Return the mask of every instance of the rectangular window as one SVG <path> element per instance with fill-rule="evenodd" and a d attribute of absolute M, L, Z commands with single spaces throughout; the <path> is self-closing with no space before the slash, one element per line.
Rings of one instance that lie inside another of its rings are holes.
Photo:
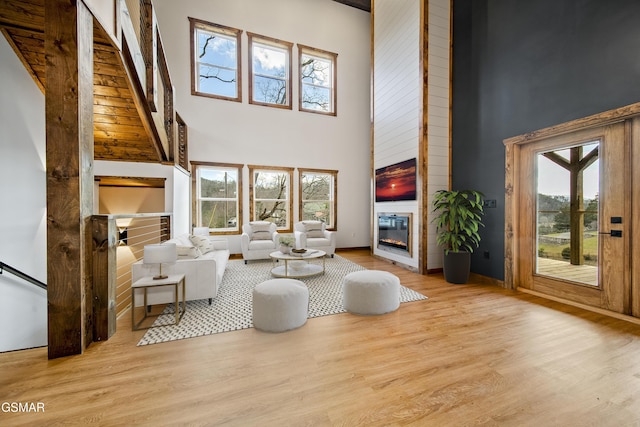
<path fill-rule="evenodd" d="M 207 163 L 201 163 L 191 162 L 195 169 L 194 178 L 194 225 L 198 227 L 208 227 L 211 233 L 229 234 L 238 233 L 241 228 L 241 189 L 242 165 Z"/>
<path fill-rule="evenodd" d="M 241 30 L 236 29 L 191 18 L 189 18 L 191 29 L 191 56 L 192 78 L 192 94 L 241 102 L 241 83 L 240 42 Z"/>
<path fill-rule="evenodd" d="M 299 191 L 300 209 L 299 209 L 301 220 L 319 220 L 325 222 L 327 229 L 336 230 L 337 204 L 336 200 L 337 184 L 337 171 L 303 169 L 299 169 Z"/>
<path fill-rule="evenodd" d="M 250 103 L 254 104 L 272 106 L 282 108 L 291 109 L 291 85 L 290 81 L 291 71 L 291 54 L 292 44 L 247 32 L 249 45 L 249 87 Z"/>
<path fill-rule="evenodd" d="M 250 212 L 250 217 L 252 221 L 266 221 L 273 222 L 277 225 L 277 229 L 283 231 L 291 231 L 292 193 L 291 185 L 292 179 L 293 169 L 289 168 L 274 168 L 254 166 L 249 166 L 249 174 L 252 180 L 252 190 L 250 194 L 251 203 Z"/>
<path fill-rule="evenodd" d="M 306 46 L 298 45 L 300 70 L 299 105 L 300 111 L 304 111 L 332 115 L 336 116 L 336 72 L 337 54 L 320 50 Z"/>

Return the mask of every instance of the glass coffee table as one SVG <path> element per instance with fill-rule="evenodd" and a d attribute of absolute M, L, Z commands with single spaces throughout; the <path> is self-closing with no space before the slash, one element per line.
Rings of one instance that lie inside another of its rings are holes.
<path fill-rule="evenodd" d="M 274 265 L 279 261 L 283 261 L 285 265 L 279 265 L 272 268 L 271 273 L 273 277 L 290 278 L 301 278 L 313 276 L 325 273 L 325 266 L 326 252 L 321 250 L 308 250 L 302 254 L 284 254 L 279 251 L 269 253 Z M 318 262 L 322 260 L 321 264 Z M 311 261 L 318 261 L 316 262 L 309 262 Z"/>

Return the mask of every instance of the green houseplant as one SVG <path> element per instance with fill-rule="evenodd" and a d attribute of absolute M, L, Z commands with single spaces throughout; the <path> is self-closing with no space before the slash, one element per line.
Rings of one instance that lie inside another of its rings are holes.
<path fill-rule="evenodd" d="M 483 204 L 483 193 L 473 190 L 452 191 L 448 190 L 440 190 L 435 193 L 433 203 L 433 210 L 437 215 L 434 220 L 437 230 L 437 242 L 444 250 L 444 261 L 443 265 L 445 280 L 451 283 L 466 283 L 469 277 L 470 265 L 470 255 L 480 242 L 479 227 L 483 226 L 482 217 L 484 213 Z"/>

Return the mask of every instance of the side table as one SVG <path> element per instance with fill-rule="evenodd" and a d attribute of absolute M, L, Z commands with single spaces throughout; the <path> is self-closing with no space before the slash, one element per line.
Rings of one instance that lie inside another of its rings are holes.
<path fill-rule="evenodd" d="M 164 286 L 174 286 L 175 321 L 173 324 L 179 323 L 186 310 L 185 278 L 185 274 L 176 274 L 167 276 L 167 278 L 155 280 L 152 276 L 146 276 L 139 279 L 131 285 L 131 305 L 132 330 L 148 329 L 152 327 L 140 327 L 143 321 L 148 317 L 147 312 L 147 292 L 149 288 Z M 143 289 L 144 295 L 144 316 L 137 324 L 135 321 L 135 295 L 136 289 Z M 179 291 L 180 283 L 182 286 L 182 310 L 180 313 L 179 300 Z"/>

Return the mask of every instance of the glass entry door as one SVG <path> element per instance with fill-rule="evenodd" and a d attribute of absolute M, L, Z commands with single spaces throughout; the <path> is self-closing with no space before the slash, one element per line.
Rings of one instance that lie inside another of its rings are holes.
<path fill-rule="evenodd" d="M 630 215 L 630 179 L 627 174 L 629 166 L 624 122 L 549 138 L 532 144 L 521 151 L 521 164 L 530 166 L 523 167 L 519 178 L 529 183 L 523 186 L 521 205 L 532 207 L 521 213 L 519 231 L 524 238 L 520 240 L 520 253 L 523 257 L 520 272 L 520 286 L 553 296 L 622 313 L 630 311 L 629 233 Z"/>
<path fill-rule="evenodd" d="M 599 193 L 599 156 L 600 140 L 586 142 L 576 146 L 541 152 L 536 155 L 537 195 L 537 224 L 536 273 L 598 287 Z"/>

